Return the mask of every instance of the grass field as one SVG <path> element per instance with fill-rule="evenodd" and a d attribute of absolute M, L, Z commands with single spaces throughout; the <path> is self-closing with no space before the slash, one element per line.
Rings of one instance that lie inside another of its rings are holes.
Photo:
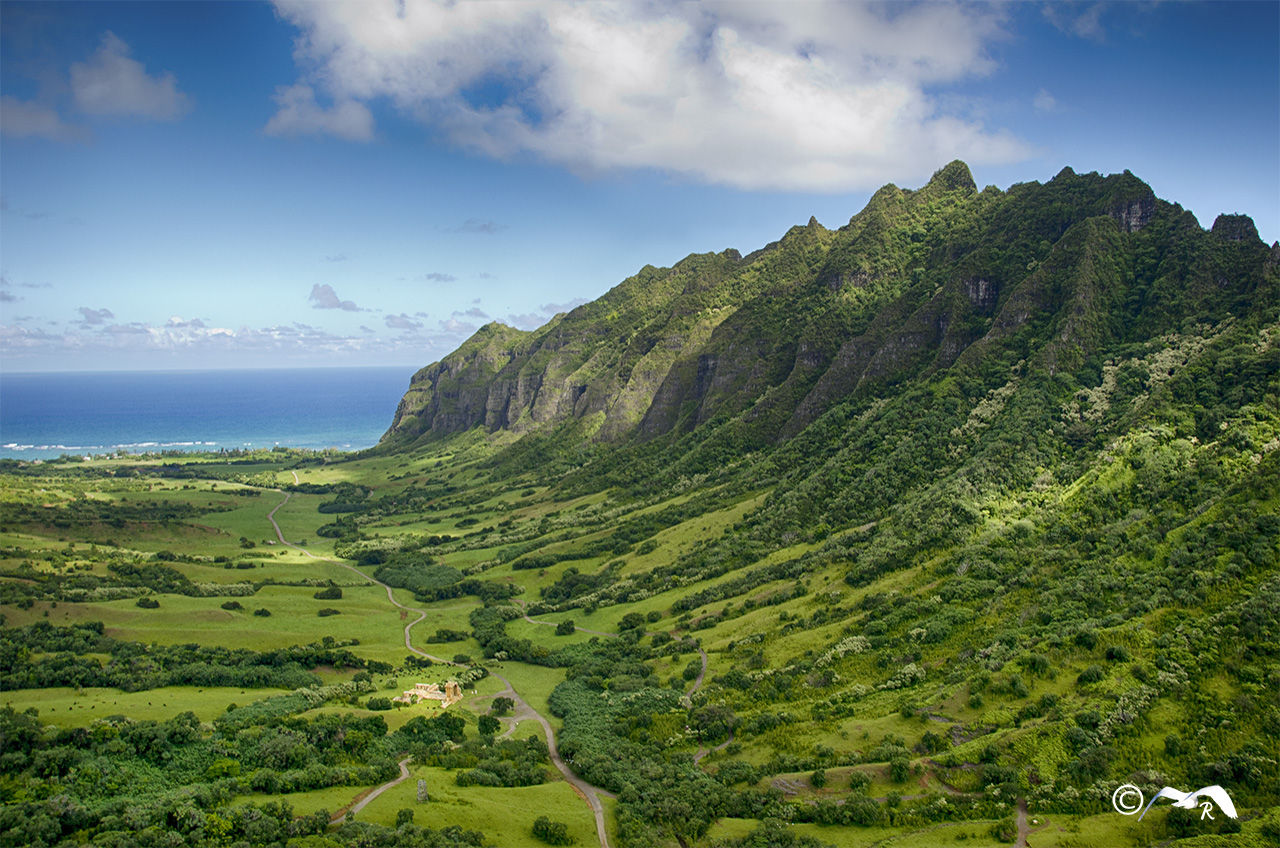
<path fill-rule="evenodd" d="M 452 825 L 483 831 L 493 844 L 503 846 L 537 846 L 544 845 L 531 835 L 533 820 L 542 815 L 568 824 L 570 833 L 581 847 L 596 844 L 595 822 L 589 807 L 551 767 L 547 770 L 556 780 L 539 786 L 509 788 L 457 787 L 454 772 L 437 768 L 411 767 L 411 778 L 379 796 L 358 815 L 358 819 L 393 826 L 397 812 L 404 808 L 413 809 L 415 824 L 436 828 Z M 425 779 L 430 799 L 428 803 L 420 804 L 416 801 L 417 779 Z"/>
<path fill-rule="evenodd" d="M 130 693 L 108 688 L 86 688 L 79 690 L 63 687 L 47 689 L 16 690 L 0 693 L 0 704 L 22 710 L 33 707 L 38 710 L 42 721 L 61 727 L 85 727 L 95 720 L 114 715 L 124 715 L 137 720 L 167 720 L 188 710 L 204 721 L 209 721 L 225 712 L 229 703 L 243 705 L 288 691 L 279 689 L 243 689 L 236 687 L 198 687 L 177 686 Z"/>

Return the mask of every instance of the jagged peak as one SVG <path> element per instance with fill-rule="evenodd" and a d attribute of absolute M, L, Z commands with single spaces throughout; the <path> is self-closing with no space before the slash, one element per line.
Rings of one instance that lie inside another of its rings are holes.
<path fill-rule="evenodd" d="M 961 160 L 956 159 L 934 173 L 925 188 L 946 191 L 961 191 L 967 194 L 977 191 L 976 183 L 967 164 Z"/>
<path fill-rule="evenodd" d="M 1210 231 L 1214 236 L 1226 241 L 1259 241 L 1260 237 L 1255 224 L 1250 216 L 1242 214 L 1220 214 L 1215 220 Z"/>

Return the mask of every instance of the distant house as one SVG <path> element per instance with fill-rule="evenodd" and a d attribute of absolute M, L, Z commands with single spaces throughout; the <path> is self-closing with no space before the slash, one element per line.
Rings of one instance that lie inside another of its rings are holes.
<path fill-rule="evenodd" d="M 413 688 L 394 698 L 392 702 L 414 705 L 426 700 L 442 701 L 441 707 L 446 708 L 462 699 L 462 694 L 459 684 L 455 681 L 450 680 L 445 683 L 443 692 L 437 683 L 416 683 Z"/>

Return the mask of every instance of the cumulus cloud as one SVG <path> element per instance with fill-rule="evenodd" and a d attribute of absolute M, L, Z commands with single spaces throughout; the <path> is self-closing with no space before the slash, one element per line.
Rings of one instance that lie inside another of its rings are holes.
<path fill-rule="evenodd" d="M 338 309 L 353 312 L 364 311 L 352 301 L 344 301 L 339 298 L 332 287 L 327 284 L 314 284 L 309 299 L 315 309 Z"/>
<path fill-rule="evenodd" d="M 190 109 L 190 97 L 178 90 L 176 79 L 171 72 L 159 77 L 148 75 L 142 63 L 130 57 L 130 47 L 111 32 L 105 32 L 100 48 L 85 62 L 72 64 L 70 71 L 71 89 L 77 107 L 87 114 L 136 116 L 163 121 L 177 120 Z"/>
<path fill-rule="evenodd" d="M 64 122 L 55 109 L 30 101 L 23 101 L 7 95 L 0 98 L 0 130 L 4 135 L 16 138 L 42 138 L 60 141 L 78 140 L 88 137 L 84 130 Z"/>
<path fill-rule="evenodd" d="M 82 317 L 82 323 L 87 326 L 104 324 L 107 320 L 116 318 L 110 310 L 105 308 L 97 310 L 81 306 L 78 310 Z"/>
<path fill-rule="evenodd" d="M 490 316 L 477 307 L 474 306 L 464 311 L 455 311 L 451 314 L 455 317 L 468 317 L 478 319 L 488 319 Z"/>
<path fill-rule="evenodd" d="M 194 318 L 189 321 L 185 320 L 180 316 L 172 316 L 167 320 L 166 327 L 173 329 L 181 329 L 185 328 L 198 329 L 205 329 L 206 325 L 202 319 Z"/>
<path fill-rule="evenodd" d="M 351 141 L 371 141 L 374 135 L 372 114 L 364 104 L 348 98 L 337 99 L 330 108 L 326 108 L 317 103 L 314 90 L 311 86 L 299 84 L 278 88 L 274 98 L 279 108 L 264 128 L 265 134 L 279 136 L 325 134 Z"/>
<path fill-rule="evenodd" d="M 929 93 L 931 88 L 992 72 L 987 45 L 1003 36 L 1001 7 L 952 4 L 776 3 L 573 3 L 568 1 L 404 4 L 393 0 L 315 3 L 302 0 L 277 0 L 279 14 L 299 29 L 295 57 L 303 72 L 302 89 L 319 88 L 337 104 L 382 100 L 462 148 L 500 158 L 525 153 L 587 173 L 623 168 L 654 168 L 706 182 L 745 188 L 843 191 L 926 175 L 956 156 L 978 164 L 1014 161 L 1029 155 L 1030 146 L 1006 132 L 989 130 L 973 114 L 949 112 Z M 472 219 L 460 231 L 492 233 L 491 223 Z"/>
<path fill-rule="evenodd" d="M 387 315 L 384 320 L 387 327 L 391 329 L 410 331 L 415 331 L 420 329 L 424 326 L 420 321 L 416 321 L 412 318 L 402 312 L 400 315 Z"/>
<path fill-rule="evenodd" d="M 341 262 L 348 261 L 349 257 L 344 253 L 339 253 L 335 254 L 327 255 L 321 260 L 325 262 Z"/>
<path fill-rule="evenodd" d="M 430 272 L 423 275 L 422 279 L 435 282 L 453 282 L 457 280 L 455 276 L 450 274 L 439 272 Z"/>
<path fill-rule="evenodd" d="M 39 329 L 31 329 L 14 322 L 13 324 L 0 324 L 0 352 L 12 353 L 51 347 L 56 344 L 62 339 L 60 335 L 51 334 Z"/>
<path fill-rule="evenodd" d="M 0 303 L 13 303 L 21 299 L 4 288 L 0 288 Z"/>

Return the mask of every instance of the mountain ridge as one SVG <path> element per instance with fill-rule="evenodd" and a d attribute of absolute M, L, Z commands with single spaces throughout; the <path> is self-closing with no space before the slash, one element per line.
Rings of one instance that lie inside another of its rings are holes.
<path fill-rule="evenodd" d="M 517 437 L 568 428 L 591 442 L 620 443 L 675 437 L 718 418 L 739 416 L 761 444 L 792 438 L 843 397 L 939 370 L 978 367 L 984 360 L 1016 347 L 1049 372 L 1077 368 L 1108 343 L 1168 331 L 1214 302 L 1222 309 L 1225 251 L 1206 250 L 1207 243 L 1236 244 L 1254 253 L 1248 273 L 1234 275 L 1225 293 L 1247 301 L 1280 254 L 1280 245 L 1266 253 L 1248 216 L 1221 215 L 1207 232 L 1188 211 L 1157 198 L 1149 186 L 1129 172 L 1105 177 L 1064 168 L 1049 182 L 978 190 L 967 165 L 955 160 L 917 191 L 886 184 L 846 225 L 831 231 L 813 219 L 743 257 L 736 249 L 688 256 L 670 268 L 645 267 L 598 298 L 527 332 L 491 322 L 449 355 L 416 373 L 380 446 L 393 449 L 479 427 Z"/>

